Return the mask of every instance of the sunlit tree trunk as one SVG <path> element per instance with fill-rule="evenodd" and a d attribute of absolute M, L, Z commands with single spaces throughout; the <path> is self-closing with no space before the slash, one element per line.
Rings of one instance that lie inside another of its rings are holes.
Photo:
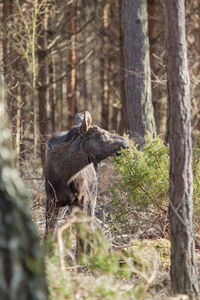
<path fill-rule="evenodd" d="M 151 82 L 150 73 L 149 50 L 148 29 L 147 6 L 147 0 L 123 0 L 121 8 L 122 29 L 123 49 L 124 84 L 125 96 L 125 119 L 127 131 L 135 140 L 139 145 L 143 144 L 145 134 L 149 131 L 152 136 L 155 132 L 155 127 L 151 97 Z"/>
<path fill-rule="evenodd" d="M 190 82 L 187 59 L 187 47 L 185 29 L 185 8 L 184 0 L 165 0 L 166 12 L 167 53 L 168 98 L 169 114 L 169 132 L 170 154 L 170 196 L 169 213 L 170 225 L 171 247 L 171 284 L 173 293 L 184 293 L 189 295 L 193 299 L 199 299 L 200 295 L 197 279 L 197 273 L 194 256 L 195 254 L 193 226 L 192 222 L 193 218 L 193 185 L 192 162 L 191 124 L 190 115 Z"/>
<path fill-rule="evenodd" d="M 164 22 L 162 22 L 164 15 L 164 11 L 163 6 L 161 2 L 156 0 L 148 0 L 148 28 L 150 48 L 150 64 L 151 68 L 152 90 L 152 100 L 154 111 L 154 115 L 156 127 L 157 134 L 165 135 L 166 131 L 167 106 L 166 90 L 166 86 L 164 82 L 164 78 L 165 71 L 163 67 L 164 63 L 162 61 L 163 53 L 162 55 L 164 43 Z"/>
<path fill-rule="evenodd" d="M 35 158 L 37 156 L 38 136 L 38 111 L 37 94 L 36 90 L 37 72 L 37 57 L 36 53 L 37 35 L 37 20 L 39 11 L 39 7 L 38 0 L 34 0 L 34 4 L 32 19 L 32 30 L 30 38 L 31 42 L 30 41 L 31 53 L 31 69 L 32 89 L 32 93 L 31 98 L 32 96 L 33 110 L 33 127 L 34 141 L 33 154 Z"/>
<path fill-rule="evenodd" d="M 19 171 L 20 165 L 20 153 L 21 135 L 22 128 L 21 125 L 21 112 L 22 108 L 21 103 L 21 97 L 20 93 L 21 87 L 19 86 L 17 90 L 18 94 L 17 92 L 16 111 L 16 132 L 15 152 L 16 152 L 15 159 L 15 164 L 18 171 Z"/>
<path fill-rule="evenodd" d="M 153 44 L 155 45 L 154 39 L 156 38 L 156 31 L 157 27 L 155 21 L 157 11 L 156 10 L 158 5 L 156 0 L 148 0 L 148 28 L 150 47 L 149 46 L 150 52 L 150 62 L 151 68 L 154 74 L 156 74 L 156 69 L 154 61 L 154 56 L 153 58 L 154 53 Z M 152 101 L 154 109 L 154 113 L 156 128 L 158 134 L 160 134 L 160 120 L 159 115 L 160 117 L 159 107 L 160 109 L 159 105 L 158 100 L 159 102 L 157 91 L 155 83 L 152 83 Z"/>

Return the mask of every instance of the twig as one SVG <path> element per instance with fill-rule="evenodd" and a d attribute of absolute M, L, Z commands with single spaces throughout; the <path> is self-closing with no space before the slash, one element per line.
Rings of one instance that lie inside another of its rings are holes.
<path fill-rule="evenodd" d="M 64 253 L 64 247 L 63 238 L 62 236 L 64 231 L 70 227 L 75 221 L 76 223 L 77 217 L 75 216 L 65 224 L 58 229 L 57 233 L 57 237 L 59 253 L 60 262 L 61 270 L 64 271 L 65 271 Z"/>

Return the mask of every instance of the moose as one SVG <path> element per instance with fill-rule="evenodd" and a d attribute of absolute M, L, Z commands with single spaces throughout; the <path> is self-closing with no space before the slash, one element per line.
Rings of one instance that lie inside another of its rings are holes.
<path fill-rule="evenodd" d="M 104 159 L 110 156 L 117 154 L 120 149 L 129 147 L 129 142 L 126 138 L 112 134 L 92 124 L 92 119 L 90 113 L 86 111 L 84 114 L 76 114 L 75 119 L 75 125 L 68 131 L 58 133 L 52 136 L 46 143 L 45 164 L 45 186 L 47 198 L 46 207 L 46 226 L 45 237 L 49 231 L 53 231 L 55 227 L 58 214 L 61 207 L 68 206 L 70 211 L 76 206 L 82 209 L 92 217 L 94 216 L 97 196 L 97 186 L 98 182 L 97 173 L 98 164 Z"/>

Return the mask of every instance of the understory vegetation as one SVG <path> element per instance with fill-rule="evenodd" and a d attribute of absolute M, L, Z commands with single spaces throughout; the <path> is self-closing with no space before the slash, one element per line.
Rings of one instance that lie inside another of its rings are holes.
<path fill-rule="evenodd" d="M 170 249 L 168 216 L 169 186 L 169 149 L 159 137 L 152 139 L 147 136 L 145 145 L 142 150 L 138 150 L 137 146 L 132 144 L 130 149 L 121 151 L 121 155 L 107 161 L 100 171 L 100 181 L 96 220 L 93 222 L 79 210 L 74 210 L 71 216 L 66 219 L 66 211 L 61 212 L 59 219 L 59 228 L 54 242 L 49 240 L 46 245 L 46 262 L 49 287 L 50 299 L 132 299 L 168 299 L 170 292 L 169 270 L 170 266 Z M 193 163 L 194 185 L 194 226 L 197 232 L 200 214 L 199 205 L 200 197 L 199 193 L 200 171 L 199 161 L 200 153 L 199 144 L 194 148 Z M 33 216 L 40 230 L 45 221 Z M 37 201 L 38 209 L 44 206 L 44 201 L 40 199 L 41 206 Z M 38 193 L 44 195 L 43 190 Z M 197 263 L 199 263 L 197 254 Z"/>
<path fill-rule="evenodd" d="M 164 141 L 158 137 L 152 139 L 147 136 L 145 145 L 140 152 L 135 144 L 127 151 L 122 150 L 121 155 L 115 158 L 114 162 L 117 175 L 115 181 L 110 189 L 112 198 L 113 216 L 112 223 L 114 222 L 116 228 L 121 232 L 130 232 L 133 236 L 143 238 L 169 238 L 168 214 L 169 192 L 169 171 L 170 167 L 169 152 L 169 147 L 165 145 Z M 194 223 L 196 228 L 199 228 L 200 206 L 200 150 L 198 142 L 194 148 L 193 155 L 193 189 L 194 211 Z"/>
<path fill-rule="evenodd" d="M 119 299 L 153 299 L 157 292 L 161 295 L 165 284 L 169 281 L 166 273 L 158 285 L 155 280 L 158 274 L 161 274 L 162 269 L 166 272 L 169 268 L 170 260 L 169 258 L 170 244 L 166 239 L 150 240 L 133 240 L 128 244 L 114 245 L 111 238 L 107 237 L 101 226 L 93 224 L 95 230 L 91 230 L 91 220 L 85 216 L 79 211 L 75 210 L 67 223 L 59 228 L 57 234 L 57 243 L 53 244 L 53 250 L 50 242 L 52 255 L 47 255 L 47 269 L 49 288 L 51 299 Z M 77 245 L 80 238 L 85 252 L 75 252 L 75 235 L 77 238 Z"/>

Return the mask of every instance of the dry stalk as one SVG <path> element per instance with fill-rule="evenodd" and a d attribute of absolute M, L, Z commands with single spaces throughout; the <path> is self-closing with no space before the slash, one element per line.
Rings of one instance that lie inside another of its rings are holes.
<path fill-rule="evenodd" d="M 64 231 L 68 229 L 68 228 L 72 226 L 71 225 L 77 221 L 77 217 L 75 215 L 74 217 L 62 226 L 57 230 L 57 239 L 59 252 L 59 256 L 61 269 L 63 271 L 65 271 L 64 252 L 64 247 L 63 238 L 62 236 Z"/>

